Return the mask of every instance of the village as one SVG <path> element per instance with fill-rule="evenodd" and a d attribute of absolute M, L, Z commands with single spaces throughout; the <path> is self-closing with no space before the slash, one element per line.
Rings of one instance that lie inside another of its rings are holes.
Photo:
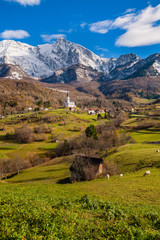
<path fill-rule="evenodd" d="M 59 109 L 65 109 L 74 112 L 85 112 L 89 114 L 90 115 L 95 115 L 107 113 L 107 114 L 110 118 L 114 118 L 115 116 L 115 110 L 114 112 L 112 108 L 107 108 L 107 109 L 104 107 L 98 108 L 100 107 L 95 107 L 89 108 L 85 106 L 81 106 L 81 108 L 77 107 L 75 102 L 70 100 L 69 93 L 68 91 L 67 94 L 66 99 L 64 102 L 62 107 L 59 107 Z M 34 108 L 30 106 L 24 110 L 19 112 L 19 114 L 22 114 L 36 112 L 46 112 L 50 111 L 55 110 L 54 108 L 50 106 L 51 107 L 46 107 Z M 137 113 L 141 111 L 141 109 L 136 109 L 132 107 L 119 107 L 121 108 L 117 108 L 117 112 L 119 111 L 129 113 Z M 0 115 L 0 118 L 3 119 L 8 116 L 13 115 L 15 115 L 15 113 L 12 114 Z"/>

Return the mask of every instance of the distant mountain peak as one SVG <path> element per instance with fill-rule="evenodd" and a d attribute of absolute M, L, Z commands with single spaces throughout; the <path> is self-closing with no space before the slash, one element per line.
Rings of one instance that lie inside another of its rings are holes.
<path fill-rule="evenodd" d="M 31 77 L 38 78 L 46 78 L 53 75 L 56 71 L 62 69 L 66 69 L 76 65 L 80 65 L 91 68 L 95 70 L 104 74 L 104 79 L 108 80 L 117 79 L 124 79 L 130 76 L 138 75 L 141 69 L 150 67 L 149 71 L 152 75 L 160 73 L 160 54 L 157 53 L 152 55 L 145 59 L 141 59 L 134 53 L 122 55 L 117 59 L 113 58 L 103 58 L 95 54 L 91 51 L 84 47 L 76 43 L 72 43 L 64 38 L 58 38 L 57 41 L 51 44 L 46 44 L 35 46 L 35 47 L 30 45 L 12 40 L 4 40 L 0 42 L 0 64 L 8 64 L 13 66 L 17 66 L 22 69 L 22 71 Z"/>

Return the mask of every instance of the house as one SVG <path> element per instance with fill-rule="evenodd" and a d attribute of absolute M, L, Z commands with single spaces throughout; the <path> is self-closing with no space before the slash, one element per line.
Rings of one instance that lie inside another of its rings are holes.
<path fill-rule="evenodd" d="M 96 111 L 96 114 L 100 114 L 105 113 L 105 110 L 101 108 L 97 108 L 99 109 L 96 109 L 95 113 Z"/>
<path fill-rule="evenodd" d="M 81 155 L 76 155 L 72 163 L 71 168 L 70 166 L 71 175 L 70 179 L 72 183 L 77 182 L 91 180 L 96 178 L 100 175 L 105 175 L 107 172 L 103 159 L 99 158 L 92 157 Z"/>
<path fill-rule="evenodd" d="M 95 115 L 96 114 L 95 110 L 91 109 L 89 111 L 88 109 L 88 114 L 91 115 Z"/>
<path fill-rule="evenodd" d="M 68 109 L 72 110 L 76 108 L 75 102 L 71 101 L 70 100 L 69 93 L 67 93 L 67 97 L 64 103 L 64 107 L 66 108 L 70 108 Z"/>

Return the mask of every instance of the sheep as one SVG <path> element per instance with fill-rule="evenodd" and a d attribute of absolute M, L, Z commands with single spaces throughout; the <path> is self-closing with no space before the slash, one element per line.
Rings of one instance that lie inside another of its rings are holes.
<path fill-rule="evenodd" d="M 108 181 L 110 177 L 110 175 L 109 174 L 106 175 L 107 179 Z"/>
<path fill-rule="evenodd" d="M 150 175 L 151 172 L 149 170 L 145 172 L 143 176 Z"/>
<path fill-rule="evenodd" d="M 156 152 L 160 152 L 158 149 Z"/>
<path fill-rule="evenodd" d="M 119 179 L 123 177 L 123 174 L 119 174 Z"/>

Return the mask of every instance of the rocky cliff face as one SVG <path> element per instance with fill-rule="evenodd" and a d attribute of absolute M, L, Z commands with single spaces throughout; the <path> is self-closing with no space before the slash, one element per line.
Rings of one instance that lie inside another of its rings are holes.
<path fill-rule="evenodd" d="M 67 83 L 71 82 L 76 81 L 80 83 L 86 83 L 94 80 L 95 81 L 99 80 L 104 75 L 96 70 L 95 70 L 90 67 L 85 67 L 87 66 L 76 64 L 78 65 L 75 65 L 66 69 L 62 69 L 58 70 L 51 76 L 47 78 L 41 80 L 44 82 L 51 83 L 59 82 L 63 83 Z"/>
<path fill-rule="evenodd" d="M 19 66 L 8 64 L 0 64 L 0 77 L 11 79 L 21 80 L 22 79 L 30 79 L 30 76 L 25 73 Z"/>

